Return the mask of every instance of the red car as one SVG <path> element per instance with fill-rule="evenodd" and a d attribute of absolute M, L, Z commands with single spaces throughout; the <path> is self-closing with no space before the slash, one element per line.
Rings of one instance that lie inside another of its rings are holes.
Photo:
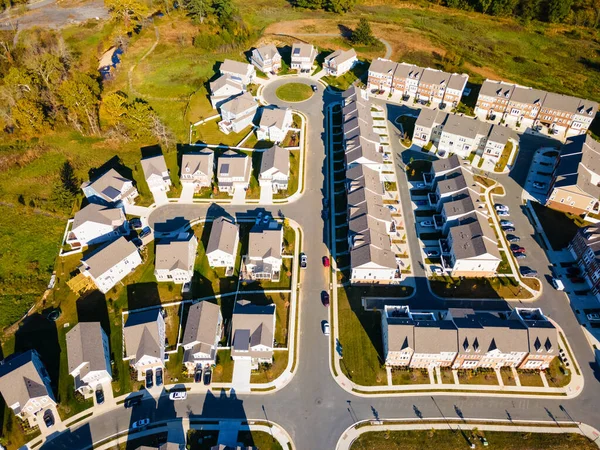
<path fill-rule="evenodd" d="M 326 256 L 324 256 L 322 261 L 323 261 L 324 268 L 325 267 L 329 267 L 330 265 L 330 261 L 328 257 Z"/>
<path fill-rule="evenodd" d="M 329 303 L 330 297 L 328 292 L 324 291 L 323 291 L 321 295 L 322 302 L 325 307 L 329 307 Z"/>

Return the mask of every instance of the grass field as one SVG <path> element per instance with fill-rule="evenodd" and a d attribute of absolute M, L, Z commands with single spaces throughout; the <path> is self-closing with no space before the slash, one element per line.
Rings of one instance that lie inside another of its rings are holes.
<path fill-rule="evenodd" d="M 443 276 L 432 276 L 429 281 L 431 288 L 436 295 L 447 298 L 489 298 L 493 299 L 506 298 L 526 299 L 531 298 L 530 292 L 520 287 L 514 279 L 509 277 L 489 278 L 469 278 L 459 279 Z"/>
<path fill-rule="evenodd" d="M 250 447 L 254 447 L 261 450 L 283 450 L 281 446 L 278 441 L 273 438 L 269 433 L 261 431 L 239 431 L 237 441 L 240 442 L 245 446 Z"/>
<path fill-rule="evenodd" d="M 284 101 L 291 102 L 301 102 L 306 100 L 312 97 L 313 93 L 312 88 L 308 85 L 301 83 L 288 83 L 281 86 L 276 90 L 276 94 L 278 98 Z"/>
<path fill-rule="evenodd" d="M 250 379 L 251 383 L 266 383 L 275 379 L 281 375 L 285 369 L 288 363 L 289 353 L 287 350 L 283 350 L 274 352 L 273 363 L 266 368 L 264 366 L 260 366 L 258 371 L 252 371 Z"/>

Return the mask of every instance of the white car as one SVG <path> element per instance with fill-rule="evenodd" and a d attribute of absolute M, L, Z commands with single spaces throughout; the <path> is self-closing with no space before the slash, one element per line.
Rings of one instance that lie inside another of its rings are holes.
<path fill-rule="evenodd" d="M 587 316 L 586 316 L 589 321 L 600 321 L 600 314 L 596 313 L 589 313 L 591 314 L 587 314 Z"/>
<path fill-rule="evenodd" d="M 330 334 L 330 326 L 328 322 L 326 320 L 323 325 L 323 333 L 325 336 L 329 336 Z"/>
<path fill-rule="evenodd" d="M 434 225 L 433 221 L 423 221 L 419 224 L 423 227 L 434 227 Z"/>
<path fill-rule="evenodd" d="M 173 401 L 181 400 L 185 400 L 187 397 L 187 391 L 174 391 L 169 394 L 169 399 Z"/>
<path fill-rule="evenodd" d="M 150 419 L 148 418 L 144 419 L 141 419 L 133 423 L 132 428 L 135 429 L 142 428 L 146 426 L 150 423 Z"/>
<path fill-rule="evenodd" d="M 504 211 L 508 212 L 509 211 L 509 207 L 505 205 L 500 204 L 496 204 L 495 207 L 496 211 Z"/>
<path fill-rule="evenodd" d="M 508 211 L 504 210 L 498 210 L 497 213 L 499 217 L 506 217 L 510 216 L 510 213 Z"/>
<path fill-rule="evenodd" d="M 533 187 L 537 189 L 541 189 L 545 188 L 546 184 L 547 183 L 537 182 L 533 182 Z"/>

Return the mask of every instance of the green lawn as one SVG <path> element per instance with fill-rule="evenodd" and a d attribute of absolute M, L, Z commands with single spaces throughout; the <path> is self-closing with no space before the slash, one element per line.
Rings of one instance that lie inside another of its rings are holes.
<path fill-rule="evenodd" d="M 290 174 L 288 184 L 288 188 L 286 191 L 280 192 L 273 194 L 273 199 L 282 199 L 287 198 L 295 193 L 298 189 L 300 175 L 300 150 L 290 150 Z"/>
<path fill-rule="evenodd" d="M 278 98 L 284 101 L 291 102 L 299 102 L 304 101 L 312 97 L 313 93 L 311 86 L 301 83 L 295 83 L 291 82 L 293 83 L 288 83 L 281 86 L 276 90 L 276 94 Z"/>
<path fill-rule="evenodd" d="M 250 379 L 251 383 L 266 383 L 272 381 L 281 375 L 287 366 L 288 363 L 289 353 L 286 349 L 281 351 L 274 351 L 273 364 L 269 365 L 260 365 L 258 371 L 252 371 Z"/>
<path fill-rule="evenodd" d="M 442 382 L 442 384 L 455 384 L 454 381 L 454 377 L 452 371 L 449 369 L 445 369 L 441 368 L 440 371 Z"/>
<path fill-rule="evenodd" d="M 500 298 L 519 299 L 526 299 L 531 298 L 531 294 L 526 290 L 519 287 L 517 281 L 513 278 L 508 277 L 486 278 L 468 278 L 460 279 L 443 276 L 433 276 L 429 279 L 431 288 L 436 295 L 447 298 L 487 298 L 496 299 Z"/>
<path fill-rule="evenodd" d="M 213 372 L 213 377 L 212 381 L 217 382 L 227 383 L 232 381 L 234 362 L 231 358 L 231 351 L 228 349 L 220 349 L 217 353 L 217 357 L 216 366 Z"/>
<path fill-rule="evenodd" d="M 427 370 L 414 369 L 409 369 L 405 370 L 392 370 L 392 384 L 395 385 L 423 384 L 428 384 L 430 381 L 429 376 Z"/>
<path fill-rule="evenodd" d="M 277 440 L 273 438 L 271 434 L 266 432 L 260 431 L 240 431 L 238 434 L 238 442 L 240 442 L 245 446 L 250 447 L 254 447 L 260 450 L 283 450 L 281 446 Z"/>
<path fill-rule="evenodd" d="M 363 78 L 366 74 L 368 70 L 369 64 L 368 62 L 358 61 L 360 62 L 356 63 L 352 69 L 346 73 L 338 77 L 328 76 L 323 77 L 320 79 L 337 90 L 343 91 L 349 88 L 355 81 Z"/>
<path fill-rule="evenodd" d="M 562 387 L 568 385 L 571 379 L 571 371 L 563 365 L 558 357 L 555 357 L 551 363 L 547 371 L 546 376 L 549 386 L 554 387 Z"/>
<path fill-rule="evenodd" d="M 498 385 L 498 380 L 496 375 L 493 370 L 458 370 L 458 376 L 460 384 L 492 385 Z"/>
<path fill-rule="evenodd" d="M 543 387 L 542 379 L 539 372 L 533 371 L 517 370 L 519 377 L 522 386 Z"/>
<path fill-rule="evenodd" d="M 218 118 L 199 125 L 193 128 L 192 137 L 193 141 L 214 145 L 237 146 L 242 139 L 252 130 L 252 125 L 250 125 L 240 132 L 236 133 L 232 132 L 228 134 L 223 133 L 218 126 L 219 119 Z"/>
<path fill-rule="evenodd" d="M 516 382 L 511 369 L 505 367 L 500 370 L 503 382 L 505 386 L 516 386 Z"/>

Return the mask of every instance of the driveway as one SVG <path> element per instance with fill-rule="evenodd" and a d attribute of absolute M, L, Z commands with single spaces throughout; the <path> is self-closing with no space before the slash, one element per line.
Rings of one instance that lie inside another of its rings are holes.
<path fill-rule="evenodd" d="M 235 205 L 241 205 L 245 203 L 246 194 L 246 190 L 239 186 L 235 188 L 233 196 L 232 201 L 231 203 Z"/>
<path fill-rule="evenodd" d="M 273 194 L 272 185 L 269 183 L 260 186 L 260 199 L 259 203 L 262 204 L 271 204 L 273 200 Z"/>
<path fill-rule="evenodd" d="M 249 393 L 251 389 L 250 390 L 250 386 L 251 368 L 252 364 L 250 360 L 235 360 L 234 365 L 232 383 L 233 389 L 238 393 Z"/>
<path fill-rule="evenodd" d="M 182 183 L 182 192 L 180 197 L 180 201 L 183 202 L 187 203 L 191 203 L 193 202 L 194 190 L 194 185 L 192 184 L 186 183 Z"/>
<path fill-rule="evenodd" d="M 154 199 L 156 205 L 161 205 L 167 203 L 168 203 L 168 199 L 167 194 L 165 191 L 154 191 L 152 192 Z"/>

